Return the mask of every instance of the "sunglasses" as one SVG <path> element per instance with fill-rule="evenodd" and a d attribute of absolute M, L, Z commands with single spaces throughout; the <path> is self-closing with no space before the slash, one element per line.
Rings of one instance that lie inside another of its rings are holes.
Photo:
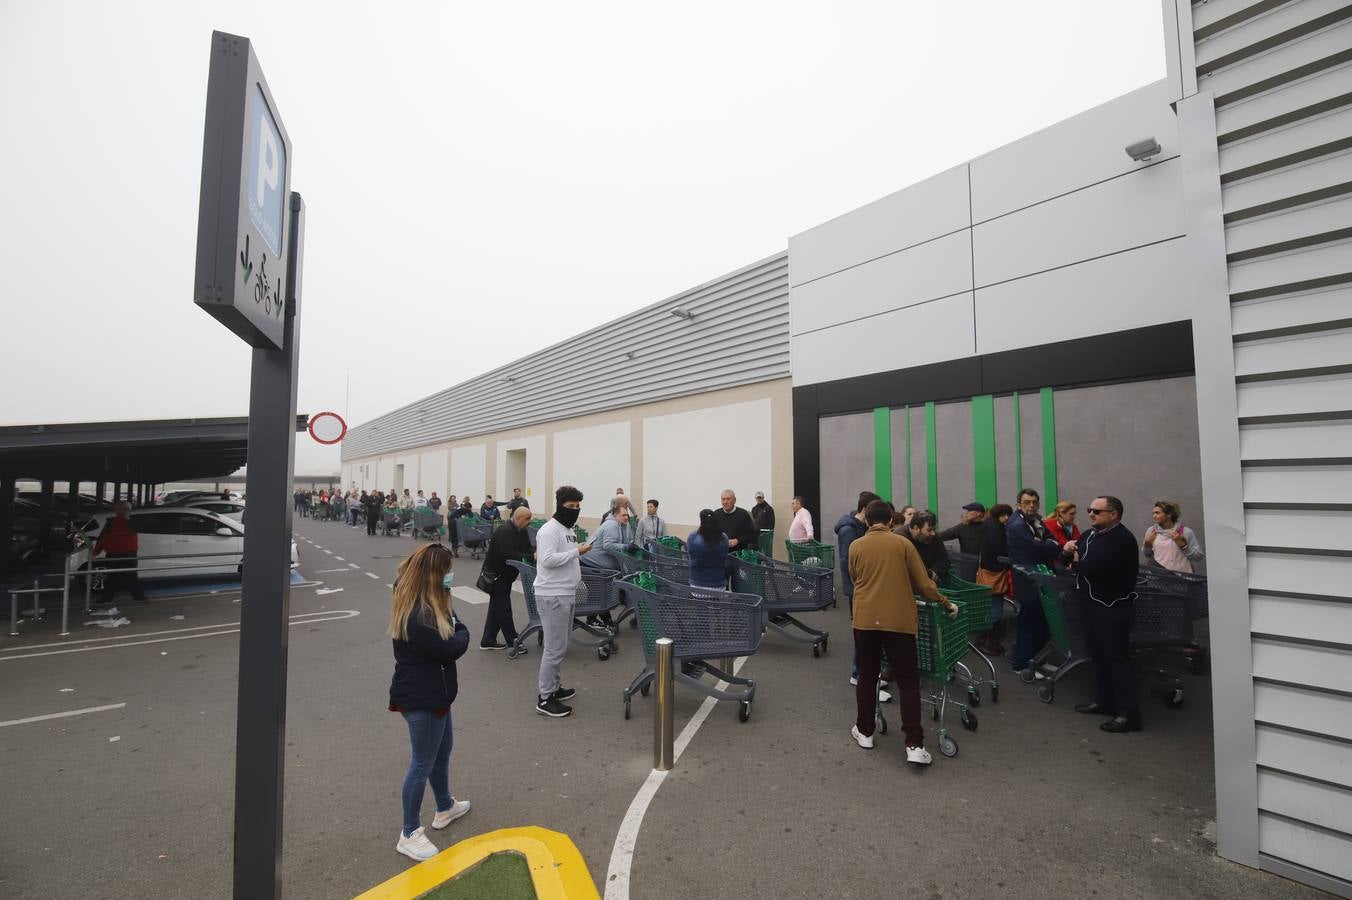
<path fill-rule="evenodd" d="M 1111 510 L 1105 509 L 1091 508 L 1087 508 L 1087 512 L 1091 515 L 1105 514 L 1111 512 Z"/>

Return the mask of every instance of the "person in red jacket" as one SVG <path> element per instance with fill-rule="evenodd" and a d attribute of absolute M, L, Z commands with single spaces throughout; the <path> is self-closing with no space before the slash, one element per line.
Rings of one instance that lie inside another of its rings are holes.
<path fill-rule="evenodd" d="M 1081 535 L 1081 531 L 1075 523 L 1077 508 L 1076 504 L 1068 501 L 1061 501 L 1055 505 L 1052 514 L 1044 520 L 1044 525 L 1049 533 L 1062 547 L 1068 542 L 1079 542 Z"/>
<path fill-rule="evenodd" d="M 114 516 L 108 520 L 100 533 L 92 554 L 96 556 L 101 552 L 106 553 L 104 583 L 98 602 L 103 603 L 111 602 L 120 589 L 127 590 L 135 601 L 144 602 L 145 598 L 136 572 L 139 538 L 129 518 L 130 506 L 126 501 L 119 501 L 114 507 Z M 119 564 L 111 564 L 116 559 Z M 128 566 L 129 570 L 120 567 Z"/>

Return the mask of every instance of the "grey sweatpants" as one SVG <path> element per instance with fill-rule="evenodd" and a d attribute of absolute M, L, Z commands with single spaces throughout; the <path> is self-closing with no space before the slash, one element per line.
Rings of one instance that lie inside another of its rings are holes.
<path fill-rule="evenodd" d="M 536 595 L 536 603 L 542 624 L 543 644 L 538 681 L 538 693 L 542 698 L 551 694 L 561 686 L 560 669 L 567 650 L 574 614 L 576 595 L 572 593 L 562 596 Z"/>

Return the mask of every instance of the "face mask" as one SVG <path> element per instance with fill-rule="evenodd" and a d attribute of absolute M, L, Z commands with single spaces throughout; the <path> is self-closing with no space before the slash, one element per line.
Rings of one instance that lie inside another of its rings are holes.
<path fill-rule="evenodd" d="M 564 507 L 559 507 L 553 517 L 566 527 L 571 528 L 575 526 L 580 514 L 580 509 Z"/>
<path fill-rule="evenodd" d="M 448 572 L 443 579 L 442 585 L 446 590 L 450 590 L 453 584 L 454 578 L 454 572 Z"/>

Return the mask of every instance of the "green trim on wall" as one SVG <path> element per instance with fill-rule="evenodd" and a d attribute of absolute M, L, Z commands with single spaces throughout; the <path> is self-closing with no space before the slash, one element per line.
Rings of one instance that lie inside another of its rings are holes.
<path fill-rule="evenodd" d="M 875 492 L 889 503 L 892 499 L 892 448 L 890 423 L 891 415 L 890 407 L 877 407 L 873 411 L 874 462 Z"/>
<path fill-rule="evenodd" d="M 974 396 L 971 400 L 973 448 L 974 494 L 976 499 L 989 507 L 995 503 L 998 497 L 994 397 L 990 394 Z"/>
<path fill-rule="evenodd" d="M 906 482 L 906 505 L 913 505 L 912 447 L 911 432 L 910 405 L 906 405 L 904 409 L 905 435 L 905 460 Z"/>
<path fill-rule="evenodd" d="M 939 482 L 938 477 L 937 454 L 936 404 L 932 401 L 925 404 L 926 465 L 927 471 L 927 508 L 934 510 L 939 509 Z"/>
<path fill-rule="evenodd" d="M 1013 405 L 1014 454 L 1015 462 L 1015 490 L 1021 490 L 1023 486 L 1022 451 L 1021 414 L 1020 394 L 1016 391 L 1012 393 Z"/>
<path fill-rule="evenodd" d="M 1041 408 L 1041 425 L 1043 449 L 1043 509 L 1052 509 L 1059 501 L 1057 482 L 1056 434 L 1055 425 L 1054 393 L 1052 388 L 1042 388 L 1040 392 Z"/>

